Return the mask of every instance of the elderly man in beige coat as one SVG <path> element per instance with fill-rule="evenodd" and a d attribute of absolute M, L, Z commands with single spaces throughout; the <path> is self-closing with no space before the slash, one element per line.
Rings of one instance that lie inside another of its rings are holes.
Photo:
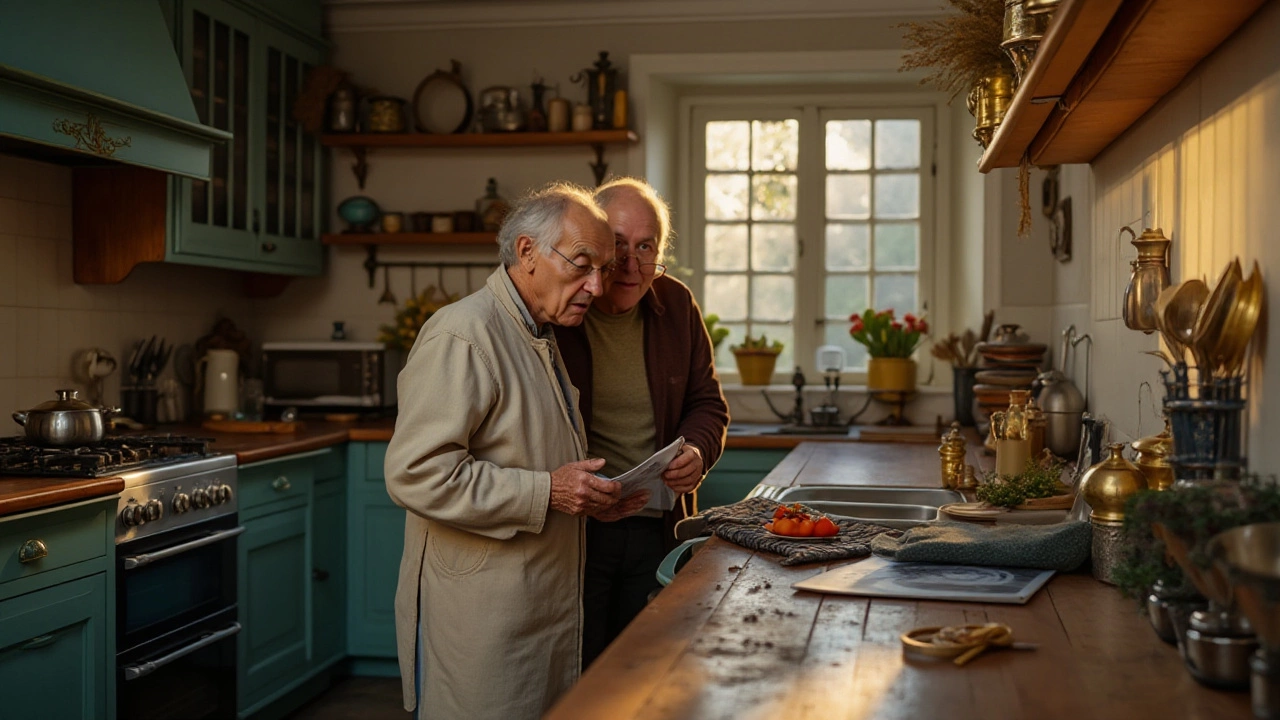
<path fill-rule="evenodd" d="M 439 311 L 423 328 L 399 377 L 399 414 L 384 466 L 390 496 L 407 510 L 406 533 L 395 606 L 398 646 L 406 709 L 420 708 L 419 718 L 537 718 L 576 680 L 580 671 L 585 516 L 614 520 L 642 508 L 648 493 L 619 499 L 620 484 L 594 476 L 605 461 L 586 458 L 583 420 L 549 325 L 578 325 L 613 267 L 614 241 L 606 216 L 583 189 L 557 184 L 533 194 L 510 212 L 498 236 L 502 264 L 480 291 Z"/>

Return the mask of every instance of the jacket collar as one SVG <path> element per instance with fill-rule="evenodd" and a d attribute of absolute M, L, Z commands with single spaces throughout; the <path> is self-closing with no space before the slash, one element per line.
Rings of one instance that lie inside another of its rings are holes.
<path fill-rule="evenodd" d="M 533 338 L 540 338 L 549 331 L 549 327 L 538 327 L 505 267 L 501 266 L 486 280 L 486 285 L 512 317 L 521 323 Z"/>
<path fill-rule="evenodd" d="M 655 279 L 653 283 L 641 301 L 654 316 L 662 316 L 665 312 L 665 306 L 659 298 L 655 290 L 656 285 L 664 279 L 660 277 Z"/>

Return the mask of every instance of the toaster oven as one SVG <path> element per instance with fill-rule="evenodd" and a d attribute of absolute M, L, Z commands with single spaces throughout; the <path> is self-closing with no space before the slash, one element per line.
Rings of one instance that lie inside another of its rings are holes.
<path fill-rule="evenodd" d="M 381 411 L 393 409 L 397 403 L 396 378 L 400 368 L 400 351 L 388 349 L 381 344 L 343 341 L 317 342 L 267 342 L 262 345 L 264 404 L 269 407 L 296 407 L 300 409 L 339 411 Z"/>

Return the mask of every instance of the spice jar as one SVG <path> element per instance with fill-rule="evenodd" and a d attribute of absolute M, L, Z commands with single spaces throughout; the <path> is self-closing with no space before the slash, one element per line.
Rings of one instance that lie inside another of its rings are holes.
<path fill-rule="evenodd" d="M 579 132 L 592 130 L 593 122 L 592 110 L 590 106 L 583 104 L 574 106 L 572 120 L 572 131 Z"/>
<path fill-rule="evenodd" d="M 1026 417 L 1027 435 L 1030 457 L 1039 458 L 1045 448 L 1045 437 L 1047 421 L 1043 412 L 1033 398 L 1029 398 L 1026 404 Z"/>
<path fill-rule="evenodd" d="M 556 97 L 551 99 L 548 103 L 548 131 L 553 132 L 565 132 L 569 130 L 570 126 L 570 104 L 568 100 L 560 97 Z"/>
<path fill-rule="evenodd" d="M 379 96 L 369 99 L 369 128 L 370 132 L 389 133 L 398 133 L 404 131 L 404 99 L 388 96 Z"/>
<path fill-rule="evenodd" d="M 941 486 L 948 489 L 954 489 L 959 487 L 963 481 L 964 463 L 966 452 L 966 442 L 960 431 L 960 426 L 958 422 L 953 422 L 949 430 L 942 438 L 942 442 L 938 449 L 941 463 Z"/>

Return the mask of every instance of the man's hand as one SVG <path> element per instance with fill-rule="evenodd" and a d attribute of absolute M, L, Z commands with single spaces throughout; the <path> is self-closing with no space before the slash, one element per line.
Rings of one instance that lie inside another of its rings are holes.
<path fill-rule="evenodd" d="M 602 457 L 569 463 L 562 466 L 551 473 L 551 485 L 550 508 L 571 515 L 588 515 L 600 512 L 612 507 L 618 503 L 621 490 L 621 483 L 597 477 L 593 473 L 604 467 L 605 461 Z"/>
<path fill-rule="evenodd" d="M 620 500 L 612 507 L 597 513 L 592 513 L 591 517 L 604 522 L 613 522 L 629 516 L 641 510 L 647 503 L 651 494 L 648 490 L 641 490 Z"/>
<path fill-rule="evenodd" d="M 700 450 L 694 445 L 685 442 L 676 458 L 669 464 L 662 477 L 666 485 L 679 495 L 696 490 L 704 473 L 704 464 Z"/>

